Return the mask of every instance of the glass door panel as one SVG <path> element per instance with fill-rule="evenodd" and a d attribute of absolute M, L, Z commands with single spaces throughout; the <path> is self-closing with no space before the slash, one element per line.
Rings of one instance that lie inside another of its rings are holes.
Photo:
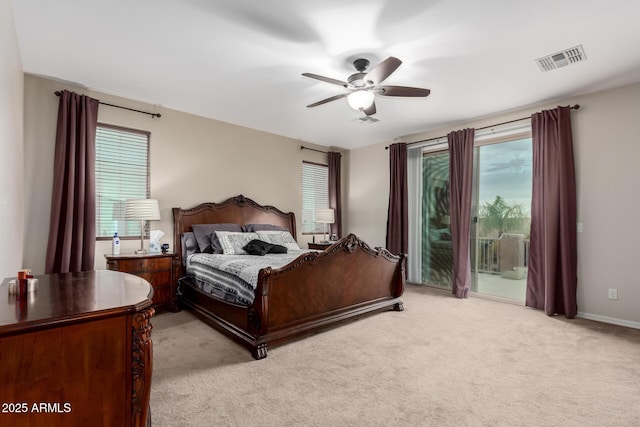
<path fill-rule="evenodd" d="M 449 199 L 449 156 L 448 152 L 426 154 L 423 158 L 423 176 L 422 221 L 422 282 L 428 284 L 451 289 L 452 277 L 452 260 L 453 256 L 450 226 Z"/>
<path fill-rule="evenodd" d="M 476 147 L 474 153 L 474 196 L 472 204 L 472 225 L 471 229 L 472 267 L 473 278 L 472 291 L 505 298 L 523 301 L 525 296 L 528 259 L 532 178 L 532 154 L 531 137 L 511 141 Z"/>

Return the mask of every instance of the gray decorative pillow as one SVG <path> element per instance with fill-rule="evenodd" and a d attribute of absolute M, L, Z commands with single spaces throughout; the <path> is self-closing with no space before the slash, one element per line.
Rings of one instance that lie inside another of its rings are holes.
<path fill-rule="evenodd" d="M 244 231 L 248 232 L 252 232 L 268 230 L 279 230 L 286 231 L 286 229 L 280 226 L 272 224 L 244 224 L 243 227 Z"/>
<path fill-rule="evenodd" d="M 193 232 L 186 232 L 181 235 L 182 255 L 182 261 L 183 265 L 186 265 L 186 258 L 191 254 L 199 252 L 197 241 Z"/>
<path fill-rule="evenodd" d="M 195 224 L 191 226 L 196 239 L 200 252 L 209 253 L 222 253 L 222 247 L 216 242 L 212 242 L 210 235 L 216 231 L 224 231 L 241 232 L 243 227 L 239 224 L 225 223 L 220 223 L 218 224 Z"/>
<path fill-rule="evenodd" d="M 296 241 L 290 233 L 289 231 L 263 230 L 265 231 L 256 231 L 259 239 L 267 242 L 272 244 L 284 246 L 289 250 L 300 250 L 300 248 Z"/>
<path fill-rule="evenodd" d="M 223 250 L 223 254 L 228 255 L 245 255 L 248 253 L 243 249 L 249 242 L 255 239 L 259 239 L 256 233 L 233 232 L 223 231 L 216 231 L 215 234 Z"/>

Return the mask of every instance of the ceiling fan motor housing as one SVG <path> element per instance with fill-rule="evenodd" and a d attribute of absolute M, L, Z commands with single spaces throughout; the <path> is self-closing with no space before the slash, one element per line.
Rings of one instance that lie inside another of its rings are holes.
<path fill-rule="evenodd" d="M 367 84 L 371 85 L 373 83 L 365 81 L 366 74 L 365 70 L 369 67 L 370 61 L 364 58 L 354 59 L 353 64 L 358 72 L 348 77 L 348 81 L 349 85 L 355 88 L 364 88 Z"/>
<path fill-rule="evenodd" d="M 363 88 L 366 84 L 365 79 L 366 73 L 361 72 L 350 75 L 347 81 L 348 81 L 349 85 L 354 87 L 355 88 Z"/>
<path fill-rule="evenodd" d="M 363 58 L 359 58 L 359 59 L 354 60 L 353 64 L 357 71 L 358 71 L 362 73 L 367 69 L 370 64 L 369 60 Z"/>

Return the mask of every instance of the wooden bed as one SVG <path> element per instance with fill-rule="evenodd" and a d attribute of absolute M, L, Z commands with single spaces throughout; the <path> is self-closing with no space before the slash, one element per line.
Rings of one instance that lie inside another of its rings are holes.
<path fill-rule="evenodd" d="M 255 359 L 266 358 L 268 346 L 283 343 L 364 314 L 386 310 L 403 311 L 403 304 L 399 298 L 403 294 L 405 281 L 405 256 L 396 256 L 384 249 L 373 249 L 353 235 L 348 235 L 324 251 L 305 253 L 281 269 L 266 268 L 259 271 L 255 300 L 250 306 L 237 305 L 204 293 L 186 278 L 180 280 L 177 298 L 178 306 L 190 309 L 204 321 L 249 348 Z M 294 213 L 285 213 L 271 206 L 262 206 L 250 199 L 240 195 L 219 203 L 204 203 L 189 209 L 173 208 L 174 226 L 174 248 L 180 258 L 181 278 L 186 274 L 182 261 L 181 234 L 192 230 L 192 225 L 225 223 L 246 224 L 258 223 L 278 225 L 290 231 L 292 236 L 296 238 L 296 224 Z"/>

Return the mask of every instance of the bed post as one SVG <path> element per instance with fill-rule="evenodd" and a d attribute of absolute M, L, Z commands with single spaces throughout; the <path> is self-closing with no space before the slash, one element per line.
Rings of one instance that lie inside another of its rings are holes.
<path fill-rule="evenodd" d="M 256 297 L 249 311 L 249 324 L 252 329 L 253 334 L 258 337 L 252 350 L 252 356 L 257 360 L 262 359 L 267 357 L 267 345 L 264 339 L 268 331 L 268 314 L 269 303 L 268 299 L 269 287 L 269 280 L 272 270 L 271 266 L 260 271 L 255 292 Z"/>

